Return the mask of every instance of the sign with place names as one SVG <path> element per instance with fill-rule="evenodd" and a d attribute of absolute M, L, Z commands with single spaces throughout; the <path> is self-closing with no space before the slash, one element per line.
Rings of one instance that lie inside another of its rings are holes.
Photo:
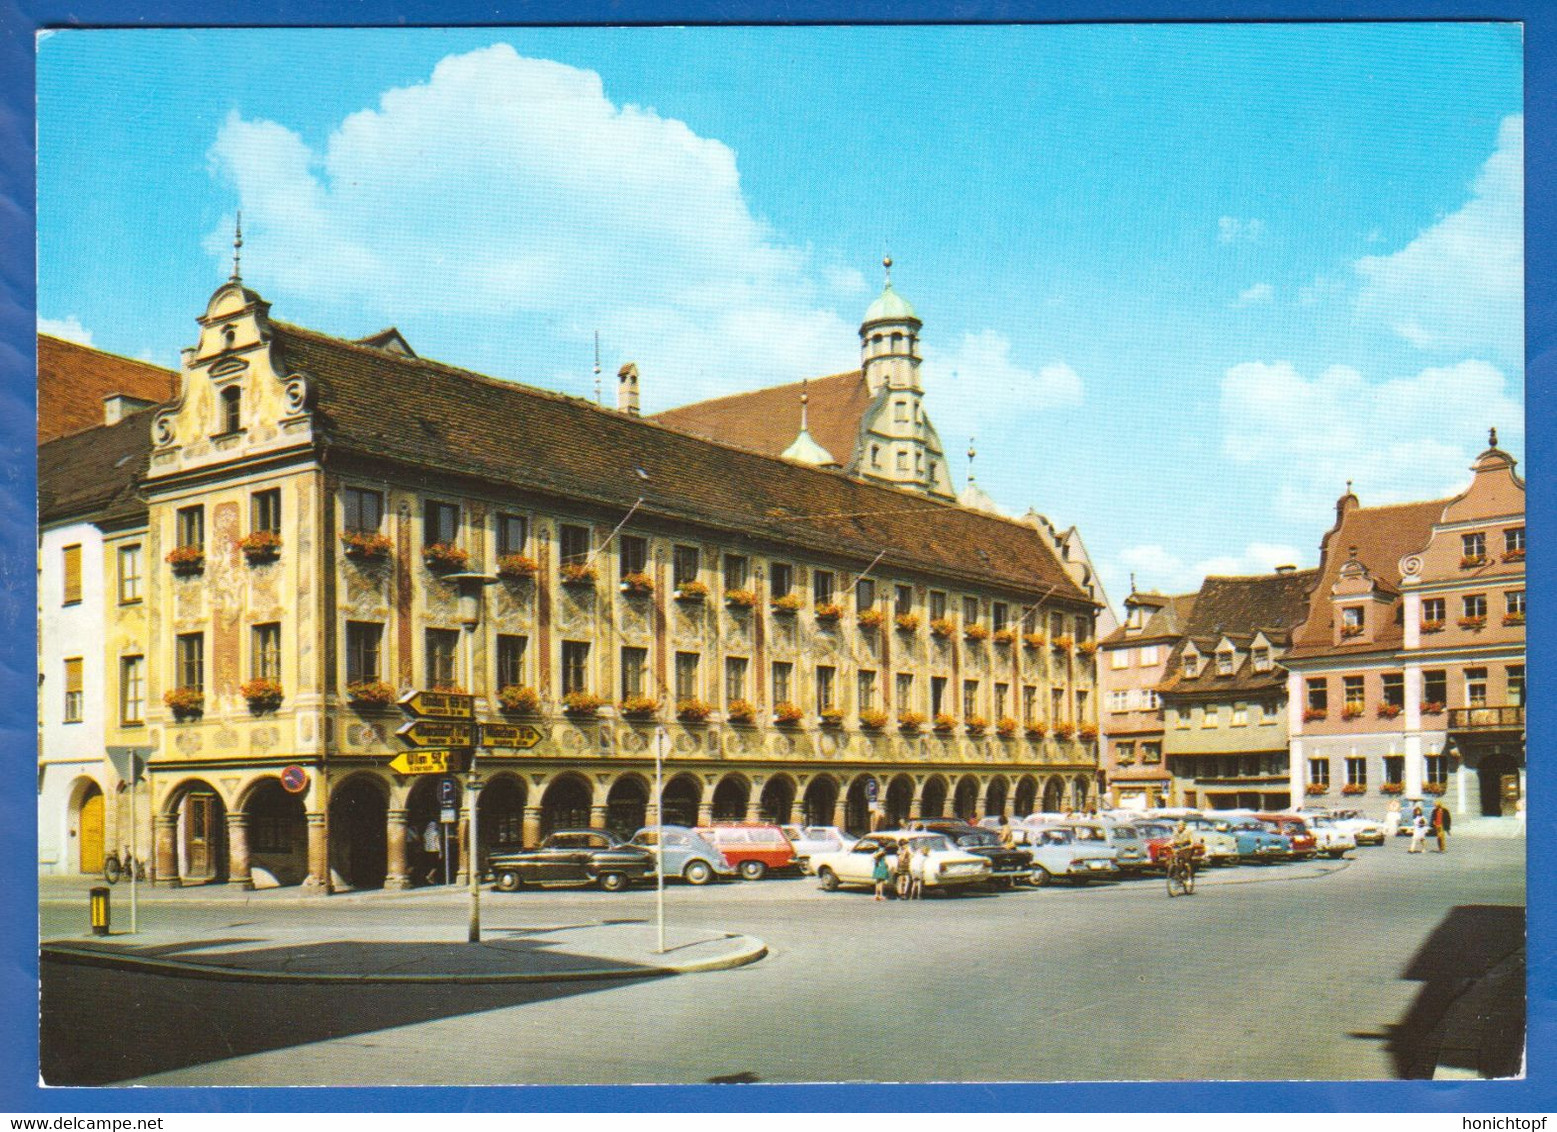
<path fill-rule="evenodd" d="M 418 719 L 406 723 L 397 729 L 396 735 L 408 746 L 419 748 L 467 748 L 475 745 L 477 727 L 474 723 L 424 719 Z"/>
<path fill-rule="evenodd" d="M 391 769 L 402 775 L 440 774 L 450 771 L 451 752 L 444 750 L 413 750 L 400 753 L 388 764 Z"/>
<path fill-rule="evenodd" d="M 417 690 L 410 692 L 398 700 L 400 707 L 410 714 L 425 718 L 459 720 L 473 720 L 475 716 L 474 704 L 475 696 L 468 694 Z"/>
<path fill-rule="evenodd" d="M 479 727 L 479 746 L 512 749 L 530 749 L 537 745 L 542 737 L 540 730 L 532 725 L 521 724 L 482 723 Z"/>

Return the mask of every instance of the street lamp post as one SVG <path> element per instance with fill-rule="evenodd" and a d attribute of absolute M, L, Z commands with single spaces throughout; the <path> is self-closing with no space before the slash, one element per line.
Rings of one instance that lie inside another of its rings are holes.
<path fill-rule="evenodd" d="M 663 810 L 663 785 L 662 781 L 664 752 L 668 736 L 665 726 L 661 725 L 656 729 L 655 748 L 655 787 L 657 835 L 656 840 L 656 886 L 657 954 L 663 954 L 666 950 L 664 904 L 665 877 L 663 856 L 664 852 L 665 824 Z"/>

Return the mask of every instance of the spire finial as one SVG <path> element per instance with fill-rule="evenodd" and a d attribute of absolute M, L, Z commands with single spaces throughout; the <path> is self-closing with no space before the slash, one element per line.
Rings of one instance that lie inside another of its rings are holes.
<path fill-rule="evenodd" d="M 1496 427 L 1489 428 L 1489 446 L 1493 448 L 1497 448 L 1497 438 Z"/>
<path fill-rule="evenodd" d="M 600 405 L 602 396 L 601 385 L 601 375 L 600 354 L 599 333 L 597 329 L 594 333 L 594 362 L 593 371 L 596 403 Z"/>
<path fill-rule="evenodd" d="M 236 215 L 233 245 L 233 268 L 230 282 L 241 283 L 240 263 L 241 259 L 241 250 L 243 243 L 241 225 L 241 209 Z"/>
<path fill-rule="evenodd" d="M 1348 495 L 1352 494 L 1353 481 L 1349 478 L 1346 482 L 1346 494 Z"/>
<path fill-rule="evenodd" d="M 968 460 L 968 480 L 970 484 L 975 482 L 974 465 L 976 454 L 974 439 L 971 435 L 967 452 Z"/>
<path fill-rule="evenodd" d="M 804 432 L 808 430 L 808 379 L 802 379 L 801 410 L 801 431 Z"/>
<path fill-rule="evenodd" d="M 1130 591 L 1132 594 L 1136 592 L 1136 576 L 1133 571 L 1130 574 Z"/>
<path fill-rule="evenodd" d="M 882 261 L 886 276 L 886 286 L 891 287 L 891 270 L 893 263 L 891 256 L 887 254 Z"/>

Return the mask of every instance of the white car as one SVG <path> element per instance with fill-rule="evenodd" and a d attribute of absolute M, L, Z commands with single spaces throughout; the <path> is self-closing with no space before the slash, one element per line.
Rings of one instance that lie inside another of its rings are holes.
<path fill-rule="evenodd" d="M 927 847 L 929 852 L 923 859 L 925 889 L 948 888 L 984 882 L 990 878 L 991 868 L 987 858 L 957 849 L 943 835 L 918 831 L 890 831 L 870 834 L 854 843 L 848 850 L 815 854 L 809 861 L 824 891 L 835 891 L 843 886 L 874 886 L 874 856 L 879 848 L 887 848 L 889 868 L 895 872 L 897 854 L 902 843 L 909 840 L 917 854 L 919 849 Z"/>
<path fill-rule="evenodd" d="M 1316 852 L 1338 859 L 1347 851 L 1357 848 L 1357 841 L 1351 830 L 1327 814 L 1302 814 L 1302 819 L 1316 840 Z"/>
<path fill-rule="evenodd" d="M 1384 824 L 1357 811 L 1344 809 L 1330 812 L 1329 818 L 1337 827 L 1351 834 L 1357 845 L 1384 845 L 1386 840 Z"/>
<path fill-rule="evenodd" d="M 787 824 L 780 827 L 793 845 L 797 864 L 803 873 L 811 873 L 810 859 L 814 854 L 837 852 L 849 849 L 857 839 L 836 827 L 826 826 L 804 826 L 793 824 Z"/>

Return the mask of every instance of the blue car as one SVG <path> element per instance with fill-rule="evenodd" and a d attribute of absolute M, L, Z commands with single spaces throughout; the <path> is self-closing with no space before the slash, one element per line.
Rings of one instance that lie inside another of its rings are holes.
<path fill-rule="evenodd" d="M 670 825 L 661 827 L 647 827 L 638 831 L 631 840 L 630 844 L 653 851 L 663 835 L 664 851 L 664 873 L 667 879 L 679 877 L 694 885 L 704 885 L 716 878 L 729 879 L 737 876 L 737 870 L 724 856 L 719 849 L 690 828 Z"/>
<path fill-rule="evenodd" d="M 1236 840 L 1240 861 L 1267 861 L 1289 859 L 1292 853 L 1291 839 L 1275 832 L 1259 821 L 1251 817 L 1221 818 L 1211 815 L 1218 832 L 1225 832 Z"/>

